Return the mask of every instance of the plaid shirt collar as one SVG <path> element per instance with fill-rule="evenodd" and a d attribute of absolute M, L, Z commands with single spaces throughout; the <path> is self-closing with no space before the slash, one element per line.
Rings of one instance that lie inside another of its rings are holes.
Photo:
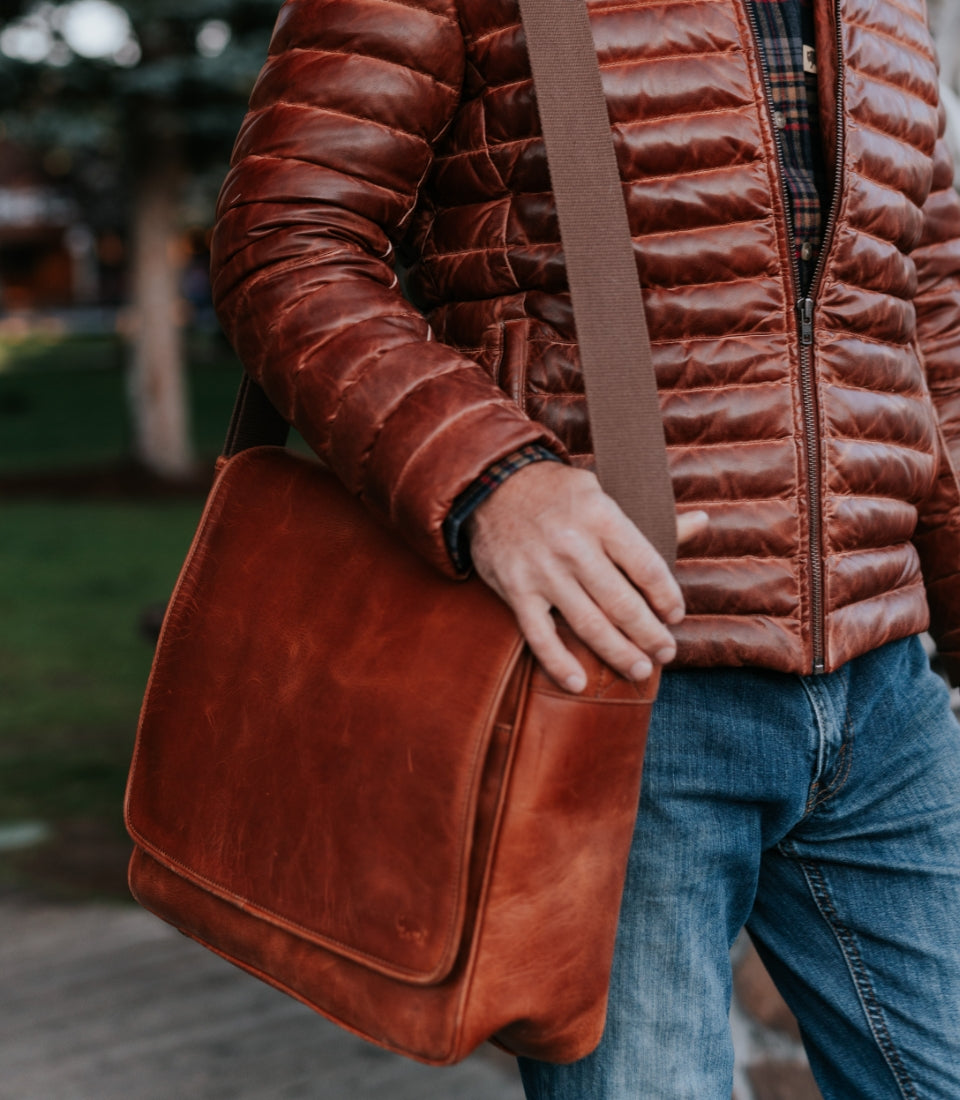
<path fill-rule="evenodd" d="M 809 288 L 819 254 L 823 229 L 822 211 L 826 208 L 827 188 L 820 130 L 814 27 L 812 0 L 752 0 L 751 4 L 760 47 L 764 56 L 774 122 L 778 132 L 797 263 L 803 291 Z"/>

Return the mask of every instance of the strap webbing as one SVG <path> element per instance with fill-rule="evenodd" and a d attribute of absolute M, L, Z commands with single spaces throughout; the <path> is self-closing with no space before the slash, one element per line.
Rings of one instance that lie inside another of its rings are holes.
<path fill-rule="evenodd" d="M 672 567 L 676 558 L 675 507 L 639 279 L 595 48 L 585 0 L 519 0 L 557 209 L 575 320 L 598 474 L 604 487 Z M 283 443 L 288 427 L 256 384 L 244 377 L 223 452 L 227 457 L 257 443 Z"/>
<path fill-rule="evenodd" d="M 585 1 L 519 0 L 556 204 L 575 320 L 598 475 L 605 489 L 673 567 L 676 558 L 675 507 L 641 291 L 611 128 Z"/>
<path fill-rule="evenodd" d="M 247 373 L 243 375 L 235 402 L 222 452 L 223 457 L 229 458 L 251 447 L 262 445 L 285 445 L 289 435 L 289 425 L 271 403 L 263 390 Z"/>

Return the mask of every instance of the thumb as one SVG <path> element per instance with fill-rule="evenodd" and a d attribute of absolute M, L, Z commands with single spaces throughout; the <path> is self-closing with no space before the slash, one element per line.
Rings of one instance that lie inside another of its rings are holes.
<path fill-rule="evenodd" d="M 709 522 L 709 518 L 706 512 L 698 510 L 679 514 L 677 520 L 677 540 L 680 545 L 688 541 L 705 530 Z"/>

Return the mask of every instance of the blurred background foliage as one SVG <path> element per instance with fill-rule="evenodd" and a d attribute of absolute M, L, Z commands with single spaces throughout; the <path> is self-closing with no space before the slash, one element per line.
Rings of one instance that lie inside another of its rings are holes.
<path fill-rule="evenodd" d="M 15 2 L 0 30 L 0 115 L 7 146 L 20 153 L 23 168 L 8 183 L 7 222 L 29 213 L 24 177 L 35 172 L 33 202 L 44 207 L 47 220 L 69 221 L 63 243 L 71 270 L 61 296 L 92 305 L 110 296 L 103 280 L 114 278 L 113 298 L 127 299 L 130 309 L 125 317 L 134 453 L 147 467 L 164 476 L 187 476 L 194 460 L 183 371 L 182 311 L 185 303 L 203 308 L 207 229 L 212 219 L 213 203 L 251 86 L 263 60 L 278 6 L 275 0 L 72 0 L 66 3 Z M 9 284 L 15 275 L 0 262 L 0 276 Z M 48 294 L 51 288 L 33 286 L 33 296 Z"/>
<path fill-rule="evenodd" d="M 120 816 L 124 780 L 159 617 L 196 523 L 239 377 L 239 367 L 213 319 L 207 274 L 209 235 L 215 200 L 254 79 L 263 62 L 280 0 L 84 0 L 57 3 L 3 1 L 0 17 L 0 888 L 122 895 L 126 846 Z"/>

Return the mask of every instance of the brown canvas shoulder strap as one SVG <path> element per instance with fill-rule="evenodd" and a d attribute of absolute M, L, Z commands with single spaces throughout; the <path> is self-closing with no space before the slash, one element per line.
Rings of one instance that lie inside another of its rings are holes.
<path fill-rule="evenodd" d="M 598 473 L 602 485 L 672 566 L 676 557 L 675 507 L 639 279 L 595 47 L 584 0 L 519 0 L 557 208 L 575 320 Z M 223 451 L 227 457 L 257 443 L 283 443 L 288 428 L 258 385 L 244 377 Z"/>
<path fill-rule="evenodd" d="M 598 474 L 604 488 L 651 541 L 672 568 L 676 555 L 675 507 L 639 278 L 599 67 L 586 6 L 584 0 L 519 0 L 558 215 L 576 326 Z"/>

